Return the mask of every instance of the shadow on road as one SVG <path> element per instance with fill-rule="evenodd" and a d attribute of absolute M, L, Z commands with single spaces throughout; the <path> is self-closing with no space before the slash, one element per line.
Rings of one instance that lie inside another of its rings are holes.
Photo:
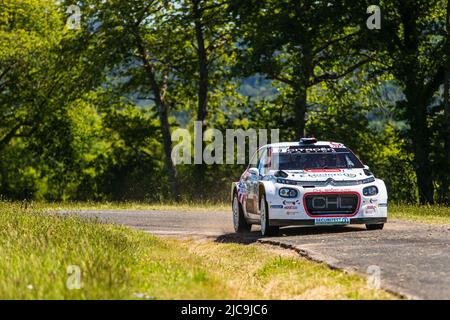
<path fill-rule="evenodd" d="M 301 237 L 301 236 L 344 233 L 365 231 L 365 228 L 358 227 L 352 226 L 316 226 L 312 227 L 308 226 L 303 226 L 299 227 L 285 227 L 281 228 L 279 234 L 269 238 L 279 238 L 296 236 Z M 215 242 L 224 243 L 252 244 L 260 239 L 268 238 L 262 236 L 258 230 L 244 233 L 230 233 L 224 234 L 216 238 Z"/>

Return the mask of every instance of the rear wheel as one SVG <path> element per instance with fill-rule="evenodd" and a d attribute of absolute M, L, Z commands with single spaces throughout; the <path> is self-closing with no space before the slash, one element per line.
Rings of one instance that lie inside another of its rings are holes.
<path fill-rule="evenodd" d="M 267 236 L 276 235 L 279 231 L 279 227 L 271 226 L 269 224 L 270 220 L 269 219 L 269 212 L 267 203 L 264 194 L 262 194 L 260 198 L 260 215 L 261 233 L 263 236 Z"/>
<path fill-rule="evenodd" d="M 366 224 L 367 231 L 368 230 L 382 230 L 384 226 L 383 222 L 382 224 Z"/>
<path fill-rule="evenodd" d="M 235 232 L 241 233 L 243 232 L 247 232 L 251 230 L 251 224 L 248 223 L 245 218 L 241 204 L 239 202 L 237 193 L 234 193 L 232 205 L 233 215 L 233 221 Z"/>

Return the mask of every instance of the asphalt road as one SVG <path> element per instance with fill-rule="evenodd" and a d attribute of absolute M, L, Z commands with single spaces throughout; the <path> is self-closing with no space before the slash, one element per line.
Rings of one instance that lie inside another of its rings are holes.
<path fill-rule="evenodd" d="M 279 237 L 261 238 L 257 226 L 252 227 L 254 231 L 241 235 L 234 234 L 231 213 L 211 213 L 159 211 L 111 210 L 102 211 L 85 211 L 69 212 L 83 217 L 100 219 L 105 222 L 122 224 L 158 235 L 195 238 L 208 237 L 220 242 L 236 242 L 246 244 L 257 242 L 264 242 L 295 250 L 300 254 L 312 260 L 324 262 L 332 267 L 369 275 L 378 270 L 381 272 L 381 281 L 382 287 L 411 298 L 428 299 L 450 299 L 450 227 L 399 221 L 390 221 L 382 231 L 366 231 L 365 226 L 325 227 L 302 227 L 282 228 Z"/>

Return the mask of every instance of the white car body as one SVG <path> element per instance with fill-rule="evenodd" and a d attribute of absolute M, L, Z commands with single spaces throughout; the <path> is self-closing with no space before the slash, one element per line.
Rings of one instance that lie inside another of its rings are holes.
<path fill-rule="evenodd" d="M 268 225 L 277 228 L 281 226 L 296 225 L 331 225 L 366 224 L 368 229 L 381 229 L 387 220 L 387 204 L 388 196 L 385 184 L 382 180 L 375 178 L 367 166 L 363 165 L 350 150 L 340 143 L 321 141 L 317 142 L 313 139 L 304 139 L 300 142 L 271 144 L 260 148 L 254 156 L 259 158 L 255 165 L 250 165 L 242 175 L 239 181 L 232 184 L 231 191 L 235 229 L 238 230 L 236 214 L 240 213 L 248 225 L 267 223 L 261 220 L 261 212 L 268 211 L 267 217 Z M 340 166 L 343 158 L 347 167 L 336 167 L 330 168 L 313 162 L 314 169 L 306 169 L 283 170 L 283 166 L 288 168 L 292 165 L 285 159 L 295 159 L 295 164 L 316 159 L 322 161 L 335 160 Z M 261 210 L 261 198 L 263 194 L 267 206 Z M 289 198 L 281 196 L 279 191 L 284 188 L 289 188 L 281 191 L 282 194 L 287 193 Z M 239 207 L 234 203 L 236 197 Z"/>

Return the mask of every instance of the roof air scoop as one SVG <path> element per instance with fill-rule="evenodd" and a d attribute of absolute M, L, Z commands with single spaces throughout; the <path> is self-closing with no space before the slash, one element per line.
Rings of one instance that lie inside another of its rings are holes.
<path fill-rule="evenodd" d="M 303 137 L 305 138 L 301 138 L 300 143 L 303 144 L 312 144 L 317 143 L 317 139 L 312 137 L 310 138 L 309 138 Z"/>

